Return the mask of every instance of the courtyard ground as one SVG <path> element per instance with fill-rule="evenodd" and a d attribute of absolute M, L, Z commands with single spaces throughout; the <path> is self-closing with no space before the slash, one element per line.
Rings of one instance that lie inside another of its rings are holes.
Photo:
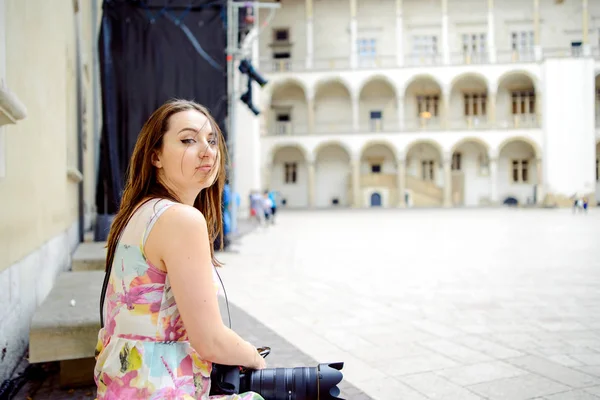
<path fill-rule="evenodd" d="M 477 209 L 281 211 L 275 226 L 265 227 L 243 238 L 237 252 L 220 256 L 226 265 L 221 274 L 231 301 L 318 362 L 344 361 L 345 380 L 375 399 L 417 400 L 422 399 L 549 399 L 600 399 L 600 209 L 577 215 L 566 209 L 497 209 Z"/>

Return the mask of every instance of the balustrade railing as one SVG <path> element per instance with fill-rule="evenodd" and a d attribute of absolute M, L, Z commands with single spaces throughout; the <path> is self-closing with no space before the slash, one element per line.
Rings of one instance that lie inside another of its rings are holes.
<path fill-rule="evenodd" d="M 488 120 L 487 116 L 468 116 L 446 119 L 440 117 L 422 118 L 409 118 L 401 122 L 396 120 L 375 120 L 360 123 L 357 129 L 354 128 L 353 123 L 348 120 L 316 121 L 312 134 L 317 135 L 336 134 L 394 133 L 428 131 L 484 130 L 527 129 L 535 129 L 540 127 L 539 118 L 536 114 L 519 114 L 505 118 L 501 118 L 493 122 Z M 275 122 L 270 130 L 271 136 L 301 136 L 310 134 L 309 130 L 307 125 L 296 125 L 291 122 Z M 598 116 L 596 126 L 600 127 Z"/>

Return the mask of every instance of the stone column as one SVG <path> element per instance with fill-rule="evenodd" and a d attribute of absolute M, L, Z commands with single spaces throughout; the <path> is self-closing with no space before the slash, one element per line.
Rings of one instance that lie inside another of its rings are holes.
<path fill-rule="evenodd" d="M 442 41 L 443 63 L 447 65 L 450 63 L 449 35 L 448 16 L 448 5 L 447 0 L 441 0 L 442 10 Z"/>
<path fill-rule="evenodd" d="M 313 29 L 313 0 L 306 0 L 306 6 L 305 4 L 306 12 L 306 69 L 312 69 L 313 65 L 314 52 Z"/>
<path fill-rule="evenodd" d="M 492 91 L 488 90 L 487 95 L 486 111 L 487 115 L 487 123 L 490 128 L 495 126 L 496 122 L 496 99 L 497 93 L 496 93 Z"/>
<path fill-rule="evenodd" d="M 398 124 L 397 122 L 397 127 L 399 131 L 403 131 L 404 129 L 404 98 L 402 95 L 398 95 L 397 98 L 397 118 Z"/>
<path fill-rule="evenodd" d="M 490 172 L 489 176 L 491 188 L 490 195 L 490 199 L 493 205 L 498 205 L 498 186 L 497 188 L 498 180 L 498 163 L 497 158 L 498 157 L 494 156 L 489 158 L 489 170 Z"/>
<path fill-rule="evenodd" d="M 314 98 L 309 98 L 307 101 L 307 132 L 310 136 L 311 135 L 315 133 L 315 115 Z"/>
<path fill-rule="evenodd" d="M 487 36 L 488 54 L 489 54 L 488 58 L 491 63 L 496 63 L 496 52 L 495 35 L 494 12 L 494 0 L 488 0 L 488 12 L 487 19 L 488 25 Z"/>
<path fill-rule="evenodd" d="M 541 127 L 542 123 L 542 92 L 536 89 L 535 94 L 535 117 L 536 119 L 535 123 L 535 127 Z"/>
<path fill-rule="evenodd" d="M 440 123 L 442 128 L 449 129 L 451 124 L 450 117 L 450 105 L 449 107 L 450 99 L 450 89 L 446 90 L 442 89 L 441 98 L 442 96 L 442 103 L 440 108 L 442 112 Z"/>
<path fill-rule="evenodd" d="M 451 155 L 445 155 L 443 160 L 444 178 L 443 203 L 443 207 L 453 207 L 452 196 L 452 179 L 451 162 L 452 158 Z"/>
<path fill-rule="evenodd" d="M 591 47 L 589 43 L 589 31 L 588 27 L 589 21 L 588 0 L 582 0 L 582 27 L 583 33 L 582 31 L 582 36 L 583 56 L 591 56 Z"/>
<path fill-rule="evenodd" d="M 353 69 L 357 67 L 357 58 L 358 54 L 357 43 L 357 0 L 350 0 L 350 52 L 350 65 Z"/>
<path fill-rule="evenodd" d="M 307 161 L 308 179 L 308 204 L 309 208 L 315 208 L 315 162 L 312 160 Z"/>
<path fill-rule="evenodd" d="M 533 0 L 534 6 L 534 53 L 536 61 L 540 61 L 542 57 L 542 50 L 540 40 L 540 16 L 539 9 L 540 11 L 539 2 L 541 0 Z"/>
<path fill-rule="evenodd" d="M 406 185 L 405 180 L 406 182 L 406 161 L 403 157 L 397 160 L 397 180 L 398 202 L 398 208 L 404 208 L 408 205 L 406 205 L 404 193 Z"/>
<path fill-rule="evenodd" d="M 357 95 L 351 95 L 352 97 L 351 101 L 352 103 L 352 128 L 354 132 L 358 132 L 360 130 L 360 126 L 359 101 L 359 96 Z"/>
<path fill-rule="evenodd" d="M 361 193 L 360 186 L 360 159 L 354 159 L 351 161 L 352 165 L 352 189 L 353 197 L 352 206 L 355 208 L 360 208 L 361 206 L 360 191 Z"/>
<path fill-rule="evenodd" d="M 273 165 L 271 162 L 267 162 L 264 166 L 263 177 L 264 175 L 264 188 L 269 189 L 270 189 L 271 183 L 271 172 L 273 169 Z"/>
<path fill-rule="evenodd" d="M 544 196 L 543 171 L 543 166 L 542 159 L 537 157 L 536 162 L 536 170 L 537 174 L 536 181 L 537 179 L 536 194 L 536 204 L 541 205 L 544 203 Z"/>
<path fill-rule="evenodd" d="M 403 27 L 402 4 L 402 0 L 396 0 L 396 46 L 397 66 L 403 66 L 404 55 L 403 52 L 403 42 L 404 38 L 403 31 Z"/>

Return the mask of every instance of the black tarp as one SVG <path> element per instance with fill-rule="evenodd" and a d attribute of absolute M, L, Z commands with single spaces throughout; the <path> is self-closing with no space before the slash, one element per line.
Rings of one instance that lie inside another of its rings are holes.
<path fill-rule="evenodd" d="M 226 34 L 226 1 L 192 0 L 104 0 L 102 21 L 98 44 L 99 51 L 102 100 L 102 124 L 99 171 L 97 184 L 96 201 L 98 214 L 114 214 L 117 210 L 128 164 L 138 133 L 145 121 L 153 111 L 170 98 L 181 98 L 196 101 L 209 108 L 225 134 L 225 121 L 227 114 Z"/>

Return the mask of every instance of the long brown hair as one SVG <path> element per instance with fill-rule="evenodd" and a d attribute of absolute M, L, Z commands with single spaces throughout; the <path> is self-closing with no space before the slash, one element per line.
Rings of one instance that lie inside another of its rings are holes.
<path fill-rule="evenodd" d="M 195 110 L 201 113 L 208 119 L 218 143 L 218 151 L 217 160 L 218 170 L 216 179 L 210 187 L 202 190 L 195 200 L 194 205 L 205 217 L 211 244 L 210 248 L 212 261 L 215 266 L 221 266 L 220 262 L 215 258 L 213 246 L 215 239 L 219 236 L 222 249 L 223 237 L 223 229 L 221 204 L 226 175 L 225 169 L 227 152 L 222 133 L 214 119 L 206 108 L 192 101 L 175 99 L 165 103 L 152 114 L 143 126 L 137 139 L 127 171 L 126 181 L 119 209 L 112 224 L 108 235 L 105 285 L 110 274 L 116 249 L 120 236 L 136 209 L 145 201 L 155 198 L 161 198 L 173 201 L 180 202 L 176 195 L 163 185 L 157 178 L 157 170 L 152 163 L 152 155 L 162 147 L 163 137 L 169 127 L 169 120 L 171 116 L 177 113 L 190 110 Z M 102 300 L 104 297 L 105 288 L 103 287 Z"/>

